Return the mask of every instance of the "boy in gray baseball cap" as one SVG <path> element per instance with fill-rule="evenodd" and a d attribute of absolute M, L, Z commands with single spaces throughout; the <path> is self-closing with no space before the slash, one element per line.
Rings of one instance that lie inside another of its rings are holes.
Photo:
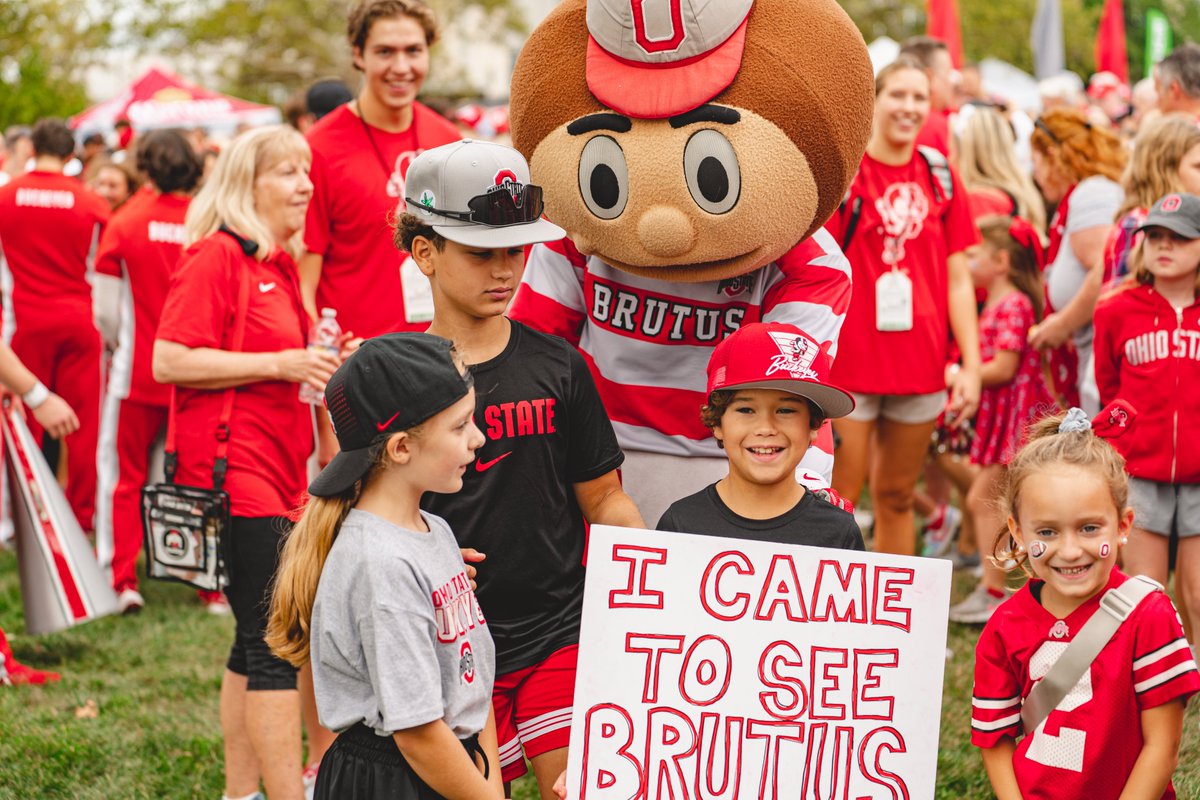
<path fill-rule="evenodd" d="M 524 246 L 561 239 L 565 231 L 543 218 L 541 187 L 530 184 L 527 162 L 516 150 L 496 144 L 466 141 L 423 152 L 410 166 L 406 183 L 407 212 L 399 219 L 394 240 L 430 279 L 435 314 L 428 332 L 453 340 L 469 365 L 477 391 L 476 422 L 487 438 L 457 495 L 426 494 L 422 507 L 448 520 L 461 546 L 487 554 L 479 568 L 477 596 L 496 644 L 496 682 L 493 696 L 504 781 L 509 782 L 525 772 L 524 756 L 532 760 L 542 796 L 550 795 L 552 782 L 566 767 L 583 587 L 584 522 L 645 528 L 638 510 L 621 487 L 616 471 L 624 458 L 583 356 L 565 340 L 530 329 L 503 316 L 524 274 Z"/>

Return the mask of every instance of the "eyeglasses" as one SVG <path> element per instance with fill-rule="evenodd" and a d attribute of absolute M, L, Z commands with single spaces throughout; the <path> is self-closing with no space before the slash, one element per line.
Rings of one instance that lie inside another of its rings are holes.
<path fill-rule="evenodd" d="M 1056 146 L 1061 146 L 1063 142 L 1045 123 L 1039 116 L 1034 122 L 1035 127 L 1047 135 Z M 1085 129 L 1090 131 L 1093 127 L 1091 121 L 1084 121 L 1083 125 Z"/>
<path fill-rule="evenodd" d="M 406 197 L 406 202 L 410 205 L 441 216 L 491 227 L 501 227 L 536 222 L 545 210 L 541 186 L 526 184 L 515 195 L 505 186 L 471 198 L 467 203 L 469 212 L 440 209 Z"/>

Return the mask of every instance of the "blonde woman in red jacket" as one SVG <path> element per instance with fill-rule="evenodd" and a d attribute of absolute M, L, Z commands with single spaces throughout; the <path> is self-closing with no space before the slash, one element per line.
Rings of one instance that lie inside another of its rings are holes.
<path fill-rule="evenodd" d="M 1176 581 L 1178 598 L 1192 622 L 1200 620 L 1200 306 L 1200 196 L 1173 193 L 1158 199 L 1139 231 L 1145 233 L 1140 253 L 1134 250 L 1134 279 L 1102 301 L 1095 313 L 1095 372 L 1102 406 L 1120 397 L 1138 409 L 1137 427 L 1130 435 L 1114 440 L 1130 476 L 1130 501 L 1135 510 L 1135 527 L 1124 550 L 1126 573 L 1143 574 L 1165 584 L 1168 579 L 1171 532 L 1177 531 Z"/>

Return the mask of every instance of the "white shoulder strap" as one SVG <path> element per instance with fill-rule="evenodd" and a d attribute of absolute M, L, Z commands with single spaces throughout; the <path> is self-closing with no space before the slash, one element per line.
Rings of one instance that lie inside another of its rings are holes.
<path fill-rule="evenodd" d="M 1058 705 L 1074 687 L 1122 624 L 1147 596 L 1164 589 L 1158 582 L 1144 576 L 1133 576 L 1119 587 L 1109 590 L 1101 597 L 1099 610 L 1090 618 L 1044 677 L 1036 683 L 1023 704 L 1021 714 L 1023 729 L 1026 734 L 1032 733 Z"/>

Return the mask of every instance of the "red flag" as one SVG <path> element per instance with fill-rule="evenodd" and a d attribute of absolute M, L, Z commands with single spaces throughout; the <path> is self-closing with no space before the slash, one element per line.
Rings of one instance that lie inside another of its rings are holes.
<path fill-rule="evenodd" d="M 927 0 L 927 20 L 926 35 L 938 39 L 946 43 L 950 55 L 955 69 L 962 68 L 963 58 L 961 28 L 957 0 Z"/>
<path fill-rule="evenodd" d="M 1116 75 L 1123 83 L 1128 84 L 1129 79 L 1124 16 L 1122 0 L 1106 0 L 1095 41 L 1095 72 L 1109 71 Z"/>

